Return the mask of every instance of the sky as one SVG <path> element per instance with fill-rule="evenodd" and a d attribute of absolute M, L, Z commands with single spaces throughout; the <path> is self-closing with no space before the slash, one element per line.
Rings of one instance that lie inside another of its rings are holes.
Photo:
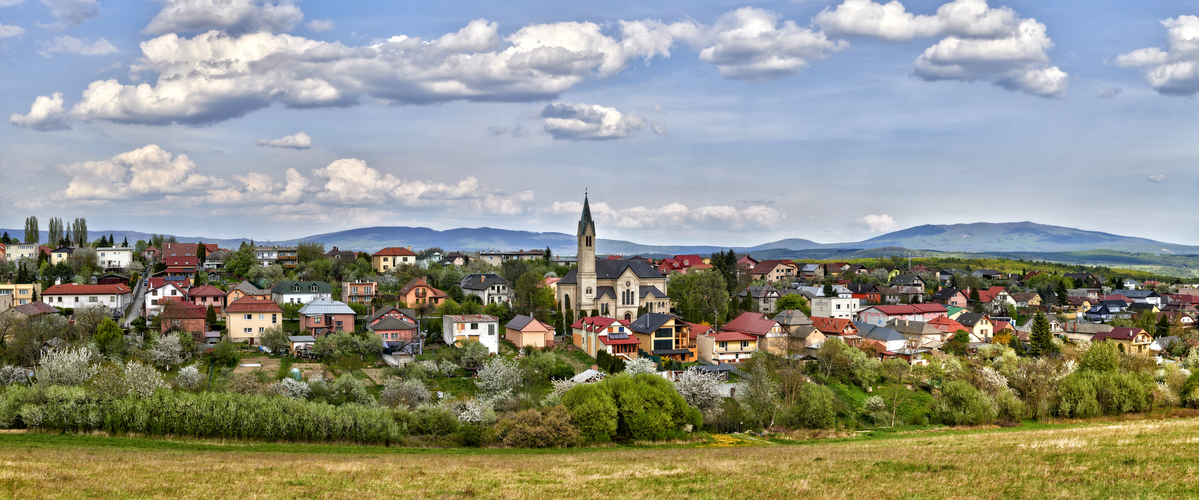
<path fill-rule="evenodd" d="M 753 245 L 785 238 L 847 243 L 922 224 L 1029 221 L 1199 245 L 1199 212 L 1187 209 L 1198 171 L 1199 7 L 1185 1 L 868 1 L 655 2 L 603 1 L 436 2 L 203 0 L 0 0 L 0 108 L 11 124 L 0 136 L 0 227 L 21 228 L 26 217 L 87 218 L 89 228 L 225 238 L 286 239 L 365 226 L 481 227 L 574 233 L 586 190 L 601 237 L 655 244 Z"/>

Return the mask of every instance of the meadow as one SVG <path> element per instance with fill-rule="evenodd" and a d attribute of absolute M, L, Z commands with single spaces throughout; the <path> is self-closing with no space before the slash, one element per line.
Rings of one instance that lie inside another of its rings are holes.
<path fill-rule="evenodd" d="M 1199 418 L 1178 418 L 1061 424 L 1027 424 L 1021 427 L 960 430 L 935 429 L 861 435 L 849 438 L 795 441 L 761 439 L 742 435 L 717 435 L 704 444 L 595 447 L 563 450 L 467 449 L 446 450 L 342 445 L 265 444 L 29 433 L 0 433 L 0 496 L 7 498 L 384 498 L 639 498 L 1183 498 L 1199 496 Z"/>

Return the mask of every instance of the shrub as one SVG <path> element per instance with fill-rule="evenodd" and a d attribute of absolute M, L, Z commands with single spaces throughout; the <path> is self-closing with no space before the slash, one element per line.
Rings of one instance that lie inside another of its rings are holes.
<path fill-rule="evenodd" d="M 310 386 L 306 383 L 302 381 L 298 381 L 291 378 L 284 378 L 269 387 L 269 392 L 287 397 L 291 399 L 306 399 L 311 392 Z"/>
<path fill-rule="evenodd" d="M 611 394 L 596 384 L 580 384 L 568 390 L 562 398 L 562 402 L 573 414 L 574 422 L 583 437 L 593 442 L 606 442 L 616 435 L 617 427 L 617 406 Z"/>
<path fill-rule="evenodd" d="M 1117 344 L 1110 342 L 1094 342 L 1081 358 L 1079 369 L 1084 371 L 1105 372 L 1114 372 L 1119 368 L 1121 355 L 1117 348 Z"/>
<path fill-rule="evenodd" d="M 171 333 L 167 333 L 157 338 L 154 343 L 155 345 L 148 352 L 151 360 L 155 366 L 169 370 L 170 366 L 179 364 L 184 360 L 184 355 L 182 343 L 178 335 Z"/>
<path fill-rule="evenodd" d="M 413 408 L 429 400 L 431 396 L 429 392 L 419 380 L 412 379 L 408 380 L 403 380 L 394 378 L 385 382 L 384 388 L 380 394 L 380 403 L 391 408 L 401 407 Z"/>
<path fill-rule="evenodd" d="M 458 419 L 448 411 L 440 408 L 429 406 L 422 406 L 414 411 L 411 415 L 411 431 L 415 434 L 421 435 L 444 436 L 451 434 L 457 431 L 459 427 Z"/>
<path fill-rule="evenodd" d="M 1021 420 L 1025 411 L 1024 403 L 1010 390 L 1005 390 L 996 396 L 995 400 L 996 404 L 997 416 L 1000 420 L 1011 422 L 1017 422 Z"/>
<path fill-rule="evenodd" d="M 1149 408 L 1150 398 L 1150 391 L 1142 381 L 1134 374 L 1122 371 L 1105 373 L 1097 378 L 1094 384 L 1097 401 L 1101 410 L 1105 414 L 1111 415 L 1144 411 Z"/>
<path fill-rule="evenodd" d="M 531 409 L 518 413 L 513 418 L 500 421 L 496 428 L 498 436 L 506 446 L 526 448 L 543 448 L 572 446 L 578 442 L 581 433 L 572 425 L 570 411 L 563 406 L 555 406 L 542 411 Z"/>
<path fill-rule="evenodd" d="M 617 409 L 617 436 L 638 440 L 655 440 L 666 439 L 680 430 L 689 430 L 702 424 L 702 417 L 698 410 L 689 407 L 670 382 L 660 376 L 643 373 L 635 376 L 623 374 L 608 378 L 596 385 L 610 393 Z"/>
<path fill-rule="evenodd" d="M 96 367 L 92 366 L 91 361 L 92 355 L 91 351 L 83 347 L 67 347 L 62 349 L 50 349 L 43 355 L 39 366 L 35 371 L 38 383 L 43 386 L 60 385 L 64 386 L 85 384 L 96 372 Z"/>
<path fill-rule="evenodd" d="M 992 422 L 995 417 L 995 410 L 986 395 L 967 382 L 958 380 L 947 383 L 944 387 L 934 406 L 933 414 L 937 421 L 947 425 L 980 425 Z"/>
<path fill-rule="evenodd" d="M 145 398 L 149 397 L 155 393 L 158 389 L 167 387 L 161 372 L 151 366 L 145 365 L 134 360 L 125 366 L 124 374 L 125 392 L 127 395 Z"/>
<path fill-rule="evenodd" d="M 374 405 L 378 403 L 373 396 L 368 392 L 363 382 L 347 373 L 340 376 L 329 387 L 328 402 L 335 404 L 343 404 L 352 403 L 364 405 Z"/>
<path fill-rule="evenodd" d="M 1068 418 L 1088 418 L 1099 414 L 1100 410 L 1092 380 L 1085 372 L 1075 372 L 1062 379 L 1058 386 L 1058 395 L 1056 409 L 1056 413 L 1059 417 Z"/>
<path fill-rule="evenodd" d="M 478 372 L 478 376 L 475 382 L 480 392 L 482 397 L 490 399 L 501 399 L 510 396 L 515 389 L 524 383 L 524 374 L 514 361 L 501 357 L 497 357 L 488 361 L 483 368 Z"/>
<path fill-rule="evenodd" d="M 631 375 L 636 375 L 644 373 L 653 374 L 657 373 L 657 364 L 647 357 L 639 357 L 625 363 L 624 373 Z"/>
<path fill-rule="evenodd" d="M 804 385 L 800 392 L 797 404 L 791 408 L 788 417 L 789 423 L 794 426 L 815 429 L 825 429 L 833 427 L 835 423 L 836 412 L 834 408 L 836 398 L 832 391 L 825 386 L 809 383 Z"/>
<path fill-rule="evenodd" d="M 204 380 L 203 374 L 201 374 L 197 366 L 191 365 L 179 370 L 178 374 L 174 380 L 174 385 L 179 389 L 190 392 L 194 391 L 200 387 Z"/>
<path fill-rule="evenodd" d="M 720 406 L 725 396 L 719 388 L 720 382 L 715 373 L 703 371 L 693 367 L 683 372 L 675 383 L 675 389 L 681 395 L 688 405 L 697 409 L 709 419 L 720 411 Z"/>
<path fill-rule="evenodd" d="M 28 380 L 26 369 L 16 366 L 8 365 L 4 365 L 0 367 L 0 385 L 27 384 Z"/>

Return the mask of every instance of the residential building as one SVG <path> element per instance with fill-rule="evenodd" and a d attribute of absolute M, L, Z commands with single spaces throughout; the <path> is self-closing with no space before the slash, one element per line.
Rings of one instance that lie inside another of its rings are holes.
<path fill-rule="evenodd" d="M 776 289 L 770 286 L 749 286 L 739 293 L 738 297 L 750 297 L 756 306 L 758 311 L 762 313 L 771 314 L 775 314 L 775 303 L 781 296 L 780 292 Z"/>
<path fill-rule="evenodd" d="M 1149 353 L 1151 344 L 1154 338 L 1141 328 L 1125 327 L 1118 327 L 1106 332 L 1097 333 L 1090 339 L 1094 342 L 1104 341 L 1116 343 L 1120 347 L 1120 351 L 1125 353 L 1134 354 Z"/>
<path fill-rule="evenodd" d="M 446 294 L 440 290 L 428 285 L 422 278 L 414 278 L 398 291 L 397 300 L 403 303 L 414 307 L 424 305 L 435 307 L 440 305 L 446 300 Z"/>
<path fill-rule="evenodd" d="M 0 286 L 0 296 L 7 296 L 12 297 L 12 306 L 26 305 L 36 301 L 41 294 L 42 288 L 40 283 L 17 284 L 9 283 L 2 283 Z"/>
<path fill-rule="evenodd" d="M 146 279 L 146 290 L 143 297 L 143 317 L 150 318 L 156 316 L 160 313 L 163 306 L 171 302 L 185 301 L 191 286 L 190 281 L 185 277 L 158 277 Z"/>
<path fill-rule="evenodd" d="M 753 352 L 757 350 L 759 338 L 757 336 L 735 331 L 724 331 L 701 334 L 697 338 L 698 356 L 700 360 L 715 364 L 742 362 L 751 358 Z"/>
<path fill-rule="evenodd" d="M 393 352 L 397 350 L 406 354 L 419 354 L 422 350 L 422 338 L 417 325 L 406 320 L 388 316 L 384 316 L 374 323 L 368 325 L 366 329 L 380 336 L 384 343 L 385 347 Z"/>
<path fill-rule="evenodd" d="M 984 313 L 961 313 L 955 320 L 963 326 L 966 331 L 970 333 L 972 343 L 987 342 L 994 336 L 994 325 L 989 316 Z"/>
<path fill-rule="evenodd" d="M 811 309 L 813 317 L 824 317 L 846 319 L 855 319 L 859 313 L 860 303 L 860 299 L 837 297 L 817 297 L 811 300 Z"/>
<path fill-rule="evenodd" d="M 924 324 L 930 325 L 947 335 L 943 337 L 947 340 L 953 337 L 951 336 L 958 331 L 969 331 L 965 326 L 955 320 L 945 316 L 943 317 L 938 317 Z"/>
<path fill-rule="evenodd" d="M 825 270 L 824 266 L 817 264 L 797 264 L 799 277 L 800 279 L 809 280 L 819 280 L 823 279 Z"/>
<path fill-rule="evenodd" d="M 629 328 L 640 343 L 640 350 L 661 357 L 684 362 L 695 361 L 695 355 L 689 348 L 690 341 L 686 324 L 672 315 L 660 313 L 648 313 L 629 323 Z"/>
<path fill-rule="evenodd" d="M 329 283 L 321 281 L 279 281 L 271 290 L 271 296 L 274 301 L 279 304 L 289 303 L 302 304 L 306 304 L 320 297 L 329 298 L 332 294 L 332 288 Z"/>
<path fill-rule="evenodd" d="M 1042 299 L 1039 293 L 1012 293 L 1011 295 L 1016 304 L 1015 304 L 1017 308 L 1023 308 L 1038 307 L 1042 305 Z"/>
<path fill-rule="evenodd" d="M 277 257 L 280 264 L 285 269 L 293 269 L 297 267 L 298 261 L 298 251 L 297 247 L 277 247 Z"/>
<path fill-rule="evenodd" d="M 32 317 L 44 314 L 59 314 L 60 310 L 43 302 L 35 300 L 23 305 L 15 305 L 7 309 L 0 312 L 0 318 L 12 318 L 22 321 Z"/>
<path fill-rule="evenodd" d="M 523 315 L 518 315 L 505 325 L 505 331 L 504 338 L 514 343 L 518 348 L 528 346 L 541 348 L 554 345 L 554 327 L 529 316 Z"/>
<path fill-rule="evenodd" d="M 195 243 L 168 243 L 163 244 L 160 256 L 164 258 L 169 257 L 196 257 L 198 253 L 198 248 L 199 244 Z M 209 243 L 210 244 L 204 244 L 206 253 L 211 253 L 215 252 L 219 249 L 218 245 Z"/>
<path fill-rule="evenodd" d="M 377 273 L 383 273 L 396 268 L 404 264 L 415 264 L 417 256 L 411 249 L 402 247 L 386 247 L 372 254 L 372 265 Z"/>
<path fill-rule="evenodd" d="M 56 265 L 62 262 L 68 261 L 74 250 L 72 247 L 64 246 L 65 247 L 60 247 L 53 250 L 50 255 L 50 265 Z"/>
<path fill-rule="evenodd" d="M 939 290 L 930 296 L 930 301 L 936 303 L 948 306 L 960 307 L 964 308 L 968 307 L 969 299 L 968 295 L 959 289 L 947 287 Z"/>
<path fill-rule="evenodd" d="M 940 347 L 948 338 L 945 332 L 941 331 L 935 324 L 923 322 L 896 319 L 888 322 L 885 326 L 899 333 L 908 339 L 907 347 L 915 349 Z"/>
<path fill-rule="evenodd" d="M 914 321 L 928 322 L 938 317 L 947 315 L 947 310 L 945 306 L 940 304 L 931 303 L 930 304 L 886 305 L 870 306 L 858 312 L 858 317 L 860 321 L 878 326 L 882 326 L 892 319 L 900 319 Z"/>
<path fill-rule="evenodd" d="M 628 360 L 637 358 L 640 342 L 628 328 L 628 321 L 605 317 L 597 316 L 580 318 L 571 327 L 571 337 L 572 343 L 594 358 L 599 351 L 603 350 L 614 356 L 618 356 Z"/>
<path fill-rule="evenodd" d="M 443 262 L 449 264 L 460 267 L 464 266 L 468 263 L 470 258 L 466 255 L 460 252 L 450 252 L 443 257 Z"/>
<path fill-rule="evenodd" d="M 1159 293 L 1153 290 L 1139 290 L 1117 289 L 1112 291 L 1109 297 L 1118 295 L 1129 298 L 1136 302 L 1150 304 L 1160 308 L 1163 304 L 1163 300 Z"/>
<path fill-rule="evenodd" d="M 796 264 L 789 260 L 785 260 L 771 259 L 762 261 L 749 271 L 752 279 L 765 279 L 767 283 L 773 283 L 780 280 L 789 280 L 799 276 L 799 268 Z"/>
<path fill-rule="evenodd" d="M 51 305 L 62 308 L 79 308 L 87 306 L 102 305 L 112 310 L 123 313 L 125 309 L 132 301 L 132 290 L 126 285 L 90 285 L 69 283 L 55 285 L 42 292 L 41 296 L 43 301 Z"/>
<path fill-rule="evenodd" d="M 202 341 L 204 332 L 208 331 L 206 308 L 186 301 L 179 301 L 165 306 L 159 316 L 160 332 L 176 331 L 192 333 L 193 341 L 198 343 Z"/>
<path fill-rule="evenodd" d="M 299 311 L 300 319 L 300 329 L 315 336 L 321 336 L 336 332 L 355 332 L 356 312 L 344 303 L 330 299 L 326 296 L 314 298 L 306 303 Z"/>
<path fill-rule="evenodd" d="M 851 283 L 844 286 L 850 291 L 850 297 L 857 299 L 864 305 L 873 305 L 881 303 L 883 299 L 881 293 L 876 285 L 866 284 Z"/>
<path fill-rule="evenodd" d="M 349 263 L 355 261 L 357 258 L 357 253 L 352 251 L 345 250 L 341 250 L 336 246 L 335 246 L 324 255 L 332 260 L 340 260 L 345 263 Z"/>
<path fill-rule="evenodd" d="M 443 339 L 447 345 L 455 345 L 459 346 L 468 341 L 477 341 L 486 346 L 491 354 L 498 354 L 499 333 L 498 318 L 494 316 L 479 314 L 472 315 L 446 315 L 442 317 L 443 331 Z"/>
<path fill-rule="evenodd" d="M 393 318 L 414 324 L 418 324 L 418 318 L 414 309 L 399 309 L 391 305 L 380 308 L 365 319 L 365 324 L 369 326 L 374 325 L 386 318 Z"/>
<path fill-rule="evenodd" d="M 986 290 L 979 290 L 979 301 L 990 314 L 997 316 L 1008 316 L 1008 306 L 1016 306 L 1016 301 L 1004 287 L 1000 286 L 993 286 Z"/>
<path fill-rule="evenodd" d="M 261 337 L 268 327 L 281 326 L 283 310 L 274 302 L 246 297 L 230 303 L 226 307 L 226 326 L 232 342 L 247 342 L 251 345 L 261 345 Z"/>
<path fill-rule="evenodd" d="M 1067 338 L 1073 341 L 1084 340 L 1090 341 L 1095 335 L 1112 331 L 1112 325 L 1076 322 L 1068 322 L 1063 325 L 1064 332 Z"/>
<path fill-rule="evenodd" d="M 6 246 L 5 255 L 6 262 L 15 262 L 20 259 L 25 258 L 37 261 L 40 248 L 39 244 L 26 244 L 14 242 Z"/>
<path fill-rule="evenodd" d="M 105 270 L 109 270 L 122 271 L 127 270 L 133 261 L 133 249 L 128 247 L 102 247 L 95 249 L 98 267 Z"/>
<path fill-rule="evenodd" d="M 277 247 L 271 246 L 259 246 L 254 248 L 255 255 L 259 266 L 266 267 L 276 264 L 279 260 L 279 253 Z"/>
<path fill-rule="evenodd" d="M 162 261 L 166 266 L 165 275 L 169 277 L 183 277 L 188 279 L 188 281 L 194 283 L 195 276 L 199 269 L 197 257 L 193 256 L 179 256 L 163 255 Z"/>
<path fill-rule="evenodd" d="M 573 310 L 576 317 L 589 316 L 591 311 L 597 311 L 597 315 L 633 321 L 641 306 L 654 313 L 666 313 L 670 311 L 671 302 L 667 294 L 667 278 L 643 259 L 600 259 L 596 257 L 596 228 L 590 212 L 589 201 L 585 196 L 583 208 L 577 231 L 578 267 L 570 271 L 557 284 L 557 302 L 561 308 Z"/>
<path fill-rule="evenodd" d="M 792 309 L 779 312 L 773 319 L 776 322 L 786 331 L 793 334 L 796 329 L 803 326 L 812 326 L 814 321 L 801 311 Z"/>
<path fill-rule="evenodd" d="M 697 255 L 677 255 L 671 258 L 665 258 L 660 261 L 657 266 L 658 271 L 664 275 L 668 275 L 673 272 L 686 273 L 691 270 L 701 270 L 712 269 L 709 259 L 704 259 Z"/>
<path fill-rule="evenodd" d="M 377 283 L 369 281 L 362 281 L 341 282 L 342 296 L 342 301 L 348 303 L 361 303 L 370 306 L 377 293 L 378 287 Z"/>
<path fill-rule="evenodd" d="M 533 260 L 543 258 L 545 254 L 543 250 L 520 250 L 516 251 L 485 251 L 479 253 L 479 258 L 483 260 L 487 263 L 496 266 L 500 266 L 503 262 L 511 260 Z"/>
<path fill-rule="evenodd" d="M 273 300 L 272 295 L 270 290 L 264 290 L 249 282 L 244 280 L 229 290 L 226 295 L 226 303 L 231 303 L 245 297 L 248 297 L 259 300 Z"/>
<path fill-rule="evenodd" d="M 883 349 L 890 353 L 895 353 L 904 349 L 908 344 L 908 338 L 891 328 L 862 322 L 856 322 L 855 325 L 859 330 L 859 334 L 862 338 L 877 342 L 882 345 Z"/>
<path fill-rule="evenodd" d="M 226 293 L 212 285 L 202 285 L 198 287 L 193 287 L 187 291 L 187 299 L 192 303 L 202 307 L 206 310 L 209 306 L 213 307 L 217 314 L 221 314 L 224 309 Z"/>
<path fill-rule="evenodd" d="M 473 295 L 479 297 L 484 305 L 496 303 L 510 304 L 512 299 L 512 290 L 509 282 L 496 274 L 476 274 L 468 275 L 461 280 L 459 285 L 465 295 Z"/>

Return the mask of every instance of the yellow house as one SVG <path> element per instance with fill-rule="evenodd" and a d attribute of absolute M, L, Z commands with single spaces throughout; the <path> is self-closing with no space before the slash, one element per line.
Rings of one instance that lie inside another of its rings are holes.
<path fill-rule="evenodd" d="M 376 272 L 383 273 L 396 268 L 404 264 L 416 264 L 417 254 L 408 248 L 398 247 L 388 247 L 378 251 L 372 255 L 372 264 Z"/>
<path fill-rule="evenodd" d="M 1149 347 L 1153 339 L 1146 331 L 1140 328 L 1121 327 L 1117 327 L 1108 332 L 1102 332 L 1095 334 L 1092 338 L 1093 342 L 1105 341 L 1117 343 L 1120 347 L 1121 352 L 1133 354 L 1134 353 L 1146 353 L 1150 351 Z"/>
<path fill-rule="evenodd" d="M 985 342 L 994 336 L 994 326 L 989 317 L 983 313 L 962 313 L 955 320 L 962 325 L 970 332 L 971 342 Z"/>
<path fill-rule="evenodd" d="M 37 299 L 41 294 L 42 290 L 41 285 L 37 283 L 27 284 L 20 284 L 4 283 L 0 285 L 0 296 L 9 296 L 12 300 L 11 306 L 25 305 Z"/>
<path fill-rule="evenodd" d="M 706 333 L 697 337 L 698 350 L 700 360 L 715 364 L 726 363 L 737 363 L 749 359 L 758 347 L 758 337 L 749 333 L 731 332 L 724 332 Z"/>
<path fill-rule="evenodd" d="M 262 334 L 269 328 L 282 325 L 282 310 L 275 302 L 267 300 L 258 300 L 246 297 L 238 300 L 227 305 L 224 310 L 227 328 L 232 342 L 247 342 L 251 345 L 259 345 Z"/>
<path fill-rule="evenodd" d="M 71 256 L 73 252 L 73 248 L 69 247 L 61 247 L 52 251 L 50 255 L 50 265 L 56 265 L 61 262 L 67 261 Z"/>

